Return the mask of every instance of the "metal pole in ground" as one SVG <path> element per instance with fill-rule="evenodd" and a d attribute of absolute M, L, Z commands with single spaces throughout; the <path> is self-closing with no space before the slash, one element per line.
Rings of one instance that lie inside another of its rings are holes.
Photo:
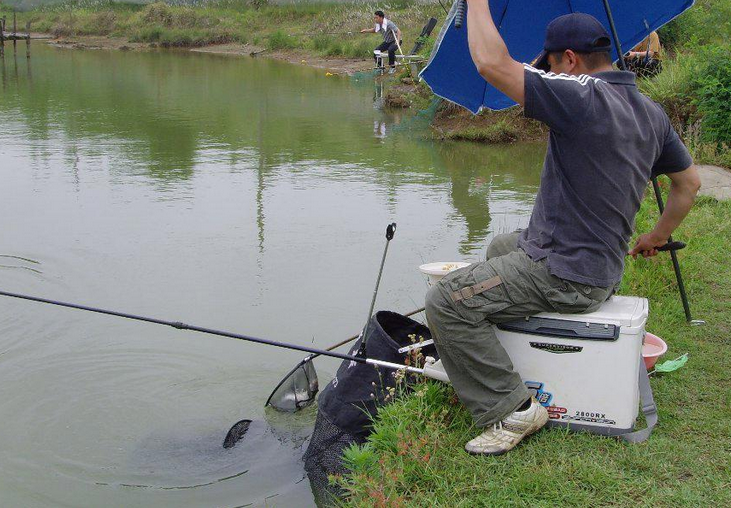
<path fill-rule="evenodd" d="M 682 304 L 687 322 L 697 326 L 705 323 L 701 320 L 693 320 L 682 277 L 676 251 L 671 249 L 670 252 L 672 262 L 675 273 Z M 660 214 L 664 213 L 664 205 L 660 187 L 656 178 L 652 178 L 652 182 Z M 672 235 L 668 240 L 668 242 L 672 242 Z"/>
<path fill-rule="evenodd" d="M 693 320 L 688 301 L 676 252 L 670 249 L 671 257 L 687 322 L 696 325 L 704 324 L 703 320 Z M 626 71 L 627 69 L 624 59 L 624 55 L 616 28 L 608 0 L 603 0 L 604 6 L 617 52 L 618 56 L 618 65 L 620 69 Z M 660 213 L 662 214 L 664 210 L 664 205 L 660 187 L 656 177 L 652 177 L 651 181 Z M 672 242 L 672 236 L 667 241 Z"/>
<path fill-rule="evenodd" d="M 12 32 L 13 38 L 13 45 L 14 53 L 17 49 L 17 36 L 16 38 L 17 30 L 17 14 L 14 9 L 13 14 L 13 34 Z"/>
<path fill-rule="evenodd" d="M 31 41 L 30 34 L 30 21 L 26 22 L 26 56 L 28 60 L 30 57 L 30 45 Z"/>

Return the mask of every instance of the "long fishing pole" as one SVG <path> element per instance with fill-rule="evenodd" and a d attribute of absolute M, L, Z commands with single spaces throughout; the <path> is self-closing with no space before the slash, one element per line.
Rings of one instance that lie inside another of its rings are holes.
<path fill-rule="evenodd" d="M 187 324 L 182 322 L 165 320 L 83 305 L 4 291 L 0 291 L 0 296 L 4 296 L 63 307 L 133 320 L 168 326 L 181 330 L 187 330 L 267 345 L 288 349 L 297 350 L 314 354 L 383 367 L 396 370 L 404 370 L 416 373 L 424 373 L 421 369 L 375 359 L 366 358 L 361 356 L 353 356 L 315 348 L 271 340 L 240 334 Z"/>

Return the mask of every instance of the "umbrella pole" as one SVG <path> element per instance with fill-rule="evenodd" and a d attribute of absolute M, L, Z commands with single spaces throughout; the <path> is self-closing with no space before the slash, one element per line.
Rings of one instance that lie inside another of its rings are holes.
<path fill-rule="evenodd" d="M 623 52 L 619 38 L 613 18 L 610 6 L 608 0 L 603 0 L 604 9 L 607 16 L 611 31 L 617 51 L 619 59 L 618 64 L 621 70 L 627 71 L 626 64 L 623 58 Z"/>
<path fill-rule="evenodd" d="M 693 321 L 685 289 L 679 264 L 675 250 L 670 250 L 671 257 L 687 322 L 694 324 L 702 324 L 702 321 Z M 623 52 L 608 0 L 603 0 L 603 3 L 610 27 L 619 59 L 618 64 L 621 70 L 626 71 L 627 69 L 623 56 Z M 664 205 L 660 187 L 656 177 L 652 176 L 651 180 L 660 212 L 662 214 L 664 210 Z M 672 242 L 672 236 L 667 241 Z"/>

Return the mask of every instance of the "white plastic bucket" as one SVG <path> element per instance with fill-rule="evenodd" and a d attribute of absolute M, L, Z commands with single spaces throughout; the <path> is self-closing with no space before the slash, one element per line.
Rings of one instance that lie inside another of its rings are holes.
<path fill-rule="evenodd" d="M 428 285 L 431 286 L 437 282 L 450 272 L 470 265 L 471 263 L 456 261 L 458 262 L 436 262 L 424 264 L 418 267 L 420 271 L 428 276 Z"/>

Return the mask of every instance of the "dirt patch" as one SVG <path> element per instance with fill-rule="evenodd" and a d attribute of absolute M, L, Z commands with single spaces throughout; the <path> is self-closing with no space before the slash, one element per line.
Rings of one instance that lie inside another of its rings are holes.
<path fill-rule="evenodd" d="M 256 45 L 233 43 L 228 43 L 226 44 L 221 44 L 192 48 L 189 50 L 193 52 L 238 56 L 253 56 L 261 53 L 265 51 L 265 48 Z"/>
<path fill-rule="evenodd" d="M 118 38 L 99 36 L 80 36 L 53 38 L 49 36 L 47 39 L 48 44 L 56 47 L 68 49 L 91 50 L 102 50 L 143 51 L 153 49 L 157 47 L 155 44 L 130 42 L 125 38 Z"/>
<path fill-rule="evenodd" d="M 196 48 L 191 48 L 189 51 L 212 54 L 222 54 L 226 55 L 268 58 L 284 61 L 294 64 L 323 69 L 334 74 L 350 74 L 360 71 L 372 69 L 372 61 L 365 59 L 353 59 L 334 57 L 321 57 L 304 50 L 270 50 L 260 46 L 245 44 L 230 43 L 228 44 L 212 45 Z"/>
<path fill-rule="evenodd" d="M 325 70 L 334 74 L 352 74 L 356 72 L 365 71 L 369 70 L 373 68 L 373 61 L 364 58 L 360 59 L 354 59 L 334 57 L 320 57 L 304 50 L 280 50 L 276 51 L 265 51 L 259 55 L 300 65 L 304 65 Z"/>

